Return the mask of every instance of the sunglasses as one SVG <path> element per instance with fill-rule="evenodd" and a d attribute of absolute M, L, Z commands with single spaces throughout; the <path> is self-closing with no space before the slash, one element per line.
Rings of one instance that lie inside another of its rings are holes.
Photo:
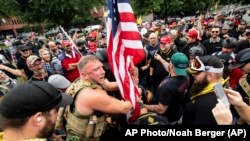
<path fill-rule="evenodd" d="M 29 49 L 23 49 L 25 50 L 20 50 L 23 52 L 29 51 Z"/>
<path fill-rule="evenodd" d="M 201 60 L 200 61 L 199 56 L 197 56 L 192 60 L 191 65 L 191 69 L 192 69 L 199 72 L 204 71 L 206 72 L 219 73 L 223 72 L 224 67 L 220 68 L 215 68 L 211 66 L 205 66 Z"/>
<path fill-rule="evenodd" d="M 219 33 L 219 31 L 211 31 L 211 33 Z"/>

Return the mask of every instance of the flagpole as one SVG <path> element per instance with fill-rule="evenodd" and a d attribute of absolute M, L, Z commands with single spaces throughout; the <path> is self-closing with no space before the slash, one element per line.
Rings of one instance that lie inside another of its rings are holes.
<path fill-rule="evenodd" d="M 65 31 L 63 28 L 64 27 L 59 26 L 59 29 L 63 32 L 70 42 L 71 43 L 71 47 L 73 50 L 73 56 L 75 59 L 75 54 L 74 49 L 81 55 L 81 58 L 83 56 L 73 41 Z M 76 47 L 74 48 L 72 46 L 72 45 Z"/>

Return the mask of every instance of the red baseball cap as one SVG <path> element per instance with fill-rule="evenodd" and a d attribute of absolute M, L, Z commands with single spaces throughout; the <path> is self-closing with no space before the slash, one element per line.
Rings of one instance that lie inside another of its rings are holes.
<path fill-rule="evenodd" d="M 201 40 L 200 36 L 199 35 L 197 30 L 193 29 L 192 29 L 188 31 L 187 36 L 189 36 L 191 38 Z"/>
<path fill-rule="evenodd" d="M 88 37 L 90 38 L 94 38 L 96 36 L 92 33 L 90 33 Z"/>
<path fill-rule="evenodd" d="M 71 43 L 67 40 L 63 40 L 62 43 L 63 46 L 69 46 L 70 44 Z"/>
<path fill-rule="evenodd" d="M 172 40 L 171 36 L 163 36 L 162 38 L 161 36 L 160 42 L 163 43 L 171 43 L 172 41 Z"/>

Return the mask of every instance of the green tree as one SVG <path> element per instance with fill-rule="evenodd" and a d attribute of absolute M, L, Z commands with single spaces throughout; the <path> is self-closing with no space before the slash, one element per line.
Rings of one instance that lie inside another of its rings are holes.
<path fill-rule="evenodd" d="M 15 0 L 9 0 L 13 2 L 12 6 L 16 7 L 15 8 L 14 11 L 19 11 L 14 13 L 25 21 L 32 24 L 37 23 L 41 24 L 46 23 L 51 23 L 55 25 L 61 25 L 66 28 L 68 28 L 74 19 L 75 18 L 79 19 L 80 16 L 83 20 L 90 20 L 90 9 L 94 7 L 92 6 L 97 6 L 97 7 L 104 4 L 104 0 L 90 0 L 92 1 L 86 0 L 31 0 L 26 4 L 20 4 Z M 4 1 L 8 1 L 8 0 L 4 0 Z"/>
<path fill-rule="evenodd" d="M 166 17 L 169 15 L 176 15 L 176 14 L 184 16 L 191 14 L 195 14 L 198 11 L 207 11 L 208 8 L 212 0 L 149 0 L 145 1 L 141 0 L 131 0 L 131 3 L 136 14 L 143 15 L 145 15 L 151 13 L 156 13 L 160 14 L 161 17 Z"/>
<path fill-rule="evenodd" d="M 14 13 L 16 13 L 14 9 L 16 8 L 14 3 L 14 6 L 11 5 L 13 5 L 13 1 L 9 0 L 0 0 L 0 18 L 8 18 L 14 15 L 16 14 Z"/>

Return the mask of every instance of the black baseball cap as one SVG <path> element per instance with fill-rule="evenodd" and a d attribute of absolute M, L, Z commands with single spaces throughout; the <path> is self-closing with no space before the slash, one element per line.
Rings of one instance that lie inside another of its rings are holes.
<path fill-rule="evenodd" d="M 240 50 L 242 51 L 238 52 L 235 58 L 235 62 L 236 61 L 232 66 L 232 68 L 238 68 L 242 67 L 246 64 L 250 62 L 250 48 L 246 48 L 248 49 Z"/>
<path fill-rule="evenodd" d="M 31 49 L 31 47 L 26 45 L 19 45 L 17 48 L 17 49 L 23 51 L 21 50 Z"/>
<path fill-rule="evenodd" d="M 64 94 L 59 94 L 55 88 L 50 84 L 48 82 L 40 81 L 29 81 L 16 87 L 10 90 L 10 91 L 4 98 L 1 104 L 0 108 L 0 112 L 3 117 L 8 118 L 22 118 L 30 116 L 38 112 L 43 112 L 48 111 L 54 108 L 64 107 L 65 106 L 69 105 L 73 102 L 73 98 L 71 96 Z"/>
<path fill-rule="evenodd" d="M 223 53 L 216 56 L 223 62 L 224 66 L 224 70 L 228 69 L 230 65 L 234 63 L 235 60 L 234 59 L 230 54 Z"/>

